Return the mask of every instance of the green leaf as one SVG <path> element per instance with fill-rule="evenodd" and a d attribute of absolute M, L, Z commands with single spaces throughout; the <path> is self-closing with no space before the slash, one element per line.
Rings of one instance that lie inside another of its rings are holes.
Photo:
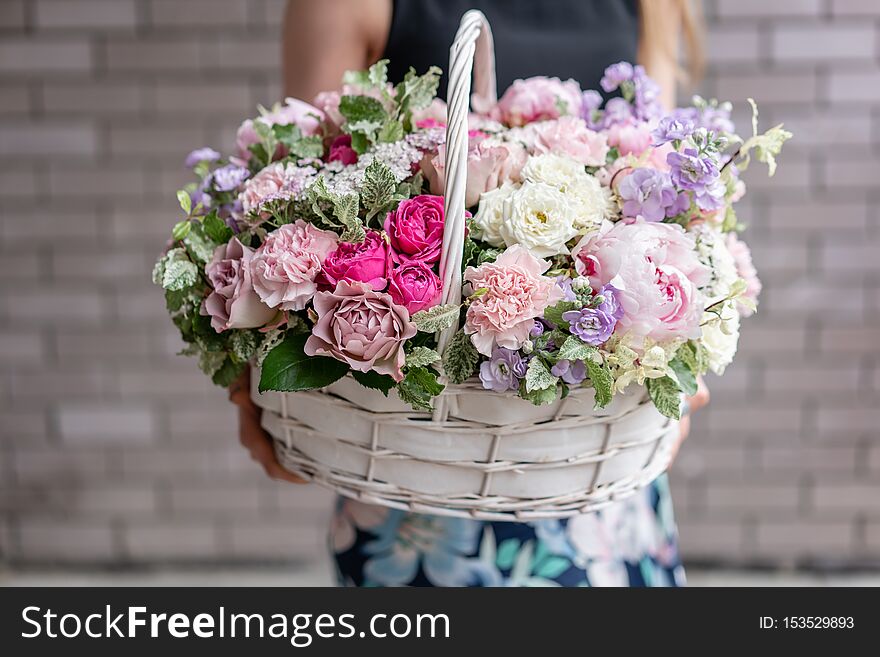
<path fill-rule="evenodd" d="M 194 261 L 205 264 L 211 261 L 216 244 L 206 236 L 203 225 L 199 223 L 195 223 L 183 241 L 188 252 Z"/>
<path fill-rule="evenodd" d="M 272 350 L 283 341 L 285 334 L 281 329 L 276 328 L 268 331 L 264 334 L 256 352 L 256 362 L 257 366 L 261 367 L 265 359 Z"/>
<path fill-rule="evenodd" d="M 388 59 L 381 59 L 368 68 L 367 77 L 369 84 L 375 87 L 383 87 L 388 83 L 387 72 L 389 61 Z"/>
<path fill-rule="evenodd" d="M 297 391 L 314 389 L 326 386 L 341 378 L 349 369 L 346 364 L 329 357 L 305 355 L 304 346 L 309 336 L 305 334 L 290 334 L 268 354 L 263 362 L 259 390 L 263 392 L 268 390 L 279 391 Z"/>
<path fill-rule="evenodd" d="M 603 408 L 611 402 L 613 394 L 613 377 L 608 369 L 605 365 L 596 362 L 591 358 L 584 360 L 594 390 L 595 404 L 595 409 Z"/>
<path fill-rule="evenodd" d="M 203 351 L 199 352 L 199 367 L 204 374 L 213 378 L 216 373 L 223 367 L 227 360 L 227 354 L 221 351 Z"/>
<path fill-rule="evenodd" d="M 593 355 L 597 353 L 597 349 L 594 347 L 585 343 L 577 337 L 573 335 L 569 335 L 565 340 L 559 350 L 557 356 L 558 359 L 571 361 L 582 360 L 589 360 Z"/>
<path fill-rule="evenodd" d="M 690 365 L 683 359 L 677 355 L 669 364 L 677 379 L 682 392 L 689 396 L 696 394 L 698 386 L 694 370 L 692 370 Z"/>
<path fill-rule="evenodd" d="M 400 115 L 408 118 L 412 110 L 423 108 L 430 104 L 436 95 L 442 70 L 432 65 L 424 75 L 418 75 L 414 68 L 410 68 L 401 84 L 397 88 L 396 99 Z"/>
<path fill-rule="evenodd" d="M 375 141 L 376 133 L 388 119 L 388 115 L 380 101 L 369 96 L 363 95 L 346 95 L 341 97 L 339 105 L 339 111 L 346 120 L 343 130 L 353 135 L 358 134 L 363 135 L 369 141 Z"/>
<path fill-rule="evenodd" d="M 550 371 L 541 359 L 536 357 L 531 359 L 528 366 L 525 379 L 524 380 L 526 393 L 552 388 L 555 395 L 555 390 L 557 383 L 557 377 L 553 376 Z"/>
<path fill-rule="evenodd" d="M 363 242 L 366 236 L 363 224 L 358 216 L 359 206 L 359 198 L 358 194 L 348 194 L 340 196 L 336 196 L 334 202 L 334 212 L 337 218 L 344 228 L 340 236 L 340 240 L 344 242 Z"/>
<path fill-rule="evenodd" d="M 403 139 L 405 134 L 404 127 L 400 121 L 390 119 L 385 122 L 378 132 L 377 137 L 377 141 L 380 143 L 392 143 Z"/>
<path fill-rule="evenodd" d="M 419 331 L 431 333 L 445 329 L 457 322 L 460 314 L 461 304 L 447 304 L 445 305 L 440 305 L 415 313 L 411 318 Z"/>
<path fill-rule="evenodd" d="M 212 376 L 213 383 L 222 387 L 229 387 L 241 374 L 244 370 L 246 362 L 236 362 L 228 356 L 223 362 L 221 366 L 216 370 Z"/>
<path fill-rule="evenodd" d="M 445 373 L 453 384 L 461 384 L 473 375 L 480 357 L 469 336 L 462 331 L 458 331 L 453 337 L 443 355 L 442 365 Z"/>
<path fill-rule="evenodd" d="M 241 361 L 248 361 L 256 352 L 258 345 L 259 338 L 255 332 L 250 330 L 233 330 L 230 336 L 230 345 L 235 356 Z"/>
<path fill-rule="evenodd" d="M 550 404 L 556 401 L 558 397 L 557 386 L 531 391 L 525 391 L 525 382 L 523 381 L 520 386 L 520 396 L 524 399 L 532 403 L 537 406 Z"/>
<path fill-rule="evenodd" d="M 567 329 L 570 324 L 562 318 L 562 314 L 572 310 L 579 310 L 583 305 L 577 301 L 562 301 L 553 306 L 546 308 L 543 314 L 544 319 L 559 327 Z"/>
<path fill-rule="evenodd" d="M 668 376 L 660 378 L 646 380 L 646 384 L 651 398 L 660 413 L 665 416 L 676 420 L 680 419 L 681 401 L 681 392 L 676 382 Z"/>
<path fill-rule="evenodd" d="M 190 194 L 185 190 L 177 190 L 177 198 L 181 208 L 186 215 L 189 216 L 191 215 L 192 207 L 192 200 Z"/>
<path fill-rule="evenodd" d="M 403 380 L 398 384 L 397 392 L 402 401 L 409 404 L 414 410 L 432 411 L 432 399 L 443 391 L 444 386 L 440 384 L 434 371 L 423 367 L 416 367 L 408 370 Z"/>
<path fill-rule="evenodd" d="M 352 377 L 361 385 L 367 388 L 378 390 L 387 397 L 388 392 L 397 384 L 391 376 L 380 374 L 374 371 L 363 372 L 352 370 Z"/>
<path fill-rule="evenodd" d="M 192 227 L 192 223 L 188 220 L 184 220 L 175 224 L 172 231 L 172 238 L 176 241 L 182 240 L 189 234 Z"/>
<path fill-rule="evenodd" d="M 391 169 L 378 158 L 374 158 L 365 169 L 363 182 L 360 189 L 360 201 L 367 210 L 366 220 L 369 221 L 372 217 L 381 212 L 391 203 L 395 196 L 396 188 L 396 179 Z"/>
<path fill-rule="evenodd" d="M 215 211 L 205 217 L 202 224 L 204 229 L 205 235 L 218 244 L 225 244 L 232 238 L 234 232 L 223 220 L 219 218 Z"/>
<path fill-rule="evenodd" d="M 440 360 L 440 355 L 436 350 L 422 346 L 418 346 L 413 348 L 411 352 L 406 355 L 405 366 L 410 368 L 430 365 Z"/>
<path fill-rule="evenodd" d="M 195 284 L 198 279 L 198 269 L 196 265 L 187 259 L 174 259 L 166 262 L 163 274 L 162 285 L 164 289 L 173 291 L 180 290 L 190 287 Z"/>
<path fill-rule="evenodd" d="M 153 284 L 161 286 L 163 281 L 166 262 L 167 260 L 167 255 L 163 255 L 157 259 L 152 270 L 151 279 Z"/>

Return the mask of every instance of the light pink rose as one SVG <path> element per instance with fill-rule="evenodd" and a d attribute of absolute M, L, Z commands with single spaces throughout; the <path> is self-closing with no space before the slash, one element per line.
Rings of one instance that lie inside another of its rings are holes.
<path fill-rule="evenodd" d="M 588 128 L 584 120 L 578 117 L 570 116 L 564 116 L 556 120 L 535 123 L 530 126 L 534 134 L 533 141 L 533 153 L 546 153 L 550 152 L 561 155 L 566 155 L 587 166 L 604 166 L 609 148 L 606 136 Z"/>
<path fill-rule="evenodd" d="M 340 281 L 334 291 L 318 292 L 314 298 L 314 308 L 319 318 L 304 346 L 305 353 L 310 356 L 330 356 L 348 364 L 352 369 L 363 372 L 372 370 L 390 376 L 399 382 L 403 379 L 402 367 L 405 360 L 404 343 L 418 332 L 405 307 L 395 304 L 389 294 L 376 292 L 367 284 L 359 282 Z"/>
<path fill-rule="evenodd" d="M 316 279 L 325 257 L 337 247 L 337 236 L 333 232 L 321 230 L 299 219 L 293 223 L 284 225 L 269 234 L 250 260 L 250 271 L 255 291 L 267 306 L 284 310 L 302 310 L 317 291 Z"/>
<path fill-rule="evenodd" d="M 728 232 L 726 245 L 734 260 L 739 277 L 746 281 L 747 287 L 744 297 L 756 303 L 763 287 L 753 263 L 751 252 L 747 244 L 738 238 L 736 232 Z M 741 316 L 747 317 L 753 314 L 753 310 L 747 306 L 739 304 L 738 309 Z"/>
<path fill-rule="evenodd" d="M 676 338 L 697 338 L 701 335 L 700 324 L 703 312 L 704 300 L 698 288 L 708 283 L 709 271 L 698 259 L 693 239 L 680 225 L 648 222 L 639 219 L 633 222 L 605 223 L 600 231 L 584 237 L 572 251 L 576 269 L 580 275 L 589 277 L 591 285 L 596 289 L 610 283 L 619 291 L 617 298 L 624 312 L 618 324 L 622 332 L 628 332 L 639 338 L 649 337 L 657 341 Z"/>
<path fill-rule="evenodd" d="M 284 105 L 278 105 L 270 112 L 255 119 L 245 120 L 239 127 L 236 138 L 236 145 L 239 157 L 246 161 L 251 157 L 249 147 L 261 141 L 254 127 L 254 120 L 269 126 L 276 125 L 297 125 L 305 136 L 320 134 L 321 130 L 321 124 L 325 119 L 325 113 L 314 106 L 294 98 L 287 98 Z M 286 155 L 286 149 L 280 146 L 273 159 L 277 159 Z"/>
<path fill-rule="evenodd" d="M 650 125 L 647 123 L 628 123 L 613 124 L 609 129 L 607 136 L 608 144 L 617 148 L 621 156 L 631 154 L 639 156 L 652 145 L 653 140 Z"/>
<path fill-rule="evenodd" d="M 442 286 L 442 282 L 427 263 L 413 261 L 398 266 L 390 273 L 388 291 L 394 302 L 405 307 L 412 314 L 431 307 L 439 303 Z"/>
<path fill-rule="evenodd" d="M 544 310 L 562 299 L 563 292 L 553 279 L 542 275 L 550 266 L 549 262 L 536 257 L 519 244 L 506 249 L 494 262 L 466 268 L 464 278 L 474 290 L 486 288 L 486 293 L 472 301 L 468 308 L 464 330 L 469 334 L 474 345 L 481 354 L 491 356 L 494 345 L 516 350 L 528 339 L 536 317 L 540 317 Z"/>
<path fill-rule="evenodd" d="M 250 264 L 254 250 L 244 245 L 234 236 L 229 243 L 216 247 L 212 260 L 206 266 L 206 275 L 213 290 L 203 303 L 200 313 L 211 317 L 211 326 L 219 333 L 230 329 L 255 328 L 263 326 L 275 316 L 276 311 L 263 304 L 253 287 L 250 271 Z"/>
<path fill-rule="evenodd" d="M 489 113 L 492 118 L 513 127 L 520 126 L 536 121 L 558 118 L 563 115 L 580 116 L 582 94 L 578 83 L 570 79 L 564 82 L 557 78 L 539 76 L 515 81 L 505 92 L 497 104 Z"/>
<path fill-rule="evenodd" d="M 266 212 L 259 213 L 260 206 L 269 201 L 277 199 L 288 199 L 293 198 L 302 193 L 315 176 L 317 172 L 311 167 L 300 167 L 293 163 L 274 162 L 260 171 L 253 177 L 247 181 L 239 197 L 244 215 L 258 214 L 264 219 L 270 215 Z"/>
<path fill-rule="evenodd" d="M 527 160 L 528 155 L 524 147 L 516 142 L 506 142 L 490 137 L 478 131 L 471 131 L 472 136 L 469 140 L 467 182 L 465 193 L 465 203 L 468 208 L 478 204 L 482 193 L 496 189 L 506 181 L 521 182 L 521 171 Z M 442 143 L 435 154 L 426 154 L 421 163 L 421 169 L 428 181 L 432 193 L 442 195 L 444 191 L 446 146 Z"/>

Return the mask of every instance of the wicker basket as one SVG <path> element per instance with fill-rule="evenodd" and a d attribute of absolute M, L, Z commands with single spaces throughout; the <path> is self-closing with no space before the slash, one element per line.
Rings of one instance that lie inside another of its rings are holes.
<path fill-rule="evenodd" d="M 536 406 L 513 395 L 484 391 L 478 380 L 448 386 L 436 400 L 433 414 L 415 412 L 392 392 L 388 397 L 360 386 L 348 376 L 320 391 L 258 394 L 258 370 L 254 369 L 253 400 L 264 409 L 262 425 L 274 437 L 279 461 L 290 470 L 345 495 L 371 503 L 425 513 L 514 521 L 568 516 L 596 509 L 630 494 L 649 483 L 666 469 L 678 425 L 657 412 L 643 388 L 633 387 L 601 411 L 594 411 L 593 389 L 581 388 L 550 405 Z M 441 266 L 445 303 L 457 303 L 460 299 L 467 160 L 467 124 L 472 70 L 477 94 L 484 102 L 496 99 L 492 35 L 484 15 L 476 10 L 465 13 L 450 53 L 445 204 L 446 221 Z M 457 327 L 453 326 L 439 335 L 439 350 L 445 349 Z"/>

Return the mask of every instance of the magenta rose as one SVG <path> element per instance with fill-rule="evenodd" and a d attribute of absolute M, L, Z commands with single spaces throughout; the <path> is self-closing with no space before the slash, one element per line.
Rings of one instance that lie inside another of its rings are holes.
<path fill-rule="evenodd" d="M 336 249 L 328 254 L 323 263 L 322 282 L 334 288 L 337 283 L 344 280 L 368 283 L 375 290 L 380 291 L 386 288 L 390 261 L 388 245 L 377 231 L 369 230 L 366 234 L 365 241 L 358 243 L 341 242 Z"/>
<path fill-rule="evenodd" d="M 355 164 L 358 160 L 358 153 L 351 147 L 352 139 L 350 134 L 343 134 L 336 137 L 330 145 L 328 160 L 329 162 L 338 161 L 345 165 Z"/>
<path fill-rule="evenodd" d="M 444 224 L 444 197 L 431 195 L 420 195 L 410 199 L 402 201 L 394 212 L 389 212 L 384 223 L 384 228 L 389 237 L 393 256 L 397 262 L 418 261 L 430 264 L 437 262 L 441 253 Z"/>
<path fill-rule="evenodd" d="M 317 292 L 314 299 L 314 309 L 319 317 L 304 347 L 305 353 L 310 356 L 330 356 L 348 364 L 352 369 L 363 372 L 372 370 L 390 376 L 399 382 L 404 376 L 401 370 L 405 360 L 404 343 L 418 332 L 406 308 L 396 304 L 388 294 L 374 291 L 364 282 L 349 282 L 344 280 L 339 282 L 334 291 Z"/>
<path fill-rule="evenodd" d="M 229 329 L 262 327 L 275 316 L 276 311 L 263 304 L 253 287 L 250 270 L 250 263 L 255 250 L 245 246 L 235 237 L 230 242 L 215 249 L 211 262 L 207 264 L 205 272 L 213 290 L 203 303 L 200 313 L 211 317 L 211 325 L 218 333 Z"/>
<path fill-rule="evenodd" d="M 427 264 L 413 261 L 403 264 L 392 271 L 389 280 L 388 292 L 396 304 L 405 306 L 411 314 L 432 307 L 439 302 L 442 284 L 439 278 Z"/>

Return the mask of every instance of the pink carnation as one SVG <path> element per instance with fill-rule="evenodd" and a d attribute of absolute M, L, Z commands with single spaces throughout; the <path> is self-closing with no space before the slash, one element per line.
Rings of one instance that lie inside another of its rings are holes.
<path fill-rule="evenodd" d="M 537 153 L 546 153 L 550 152 L 561 155 L 566 155 L 587 166 L 604 166 L 609 148 L 607 140 L 604 134 L 589 129 L 582 118 L 571 116 L 564 116 L 556 120 L 537 123 L 531 126 L 533 133 L 533 150 Z"/>
<path fill-rule="evenodd" d="M 735 232 L 729 232 L 727 236 L 727 247 L 733 257 L 739 277 L 746 281 L 747 287 L 744 296 L 756 303 L 762 288 L 762 284 L 757 274 L 749 247 L 744 241 L 740 240 Z M 739 314 L 746 317 L 753 313 L 752 309 L 743 305 L 738 305 Z"/>
<path fill-rule="evenodd" d="M 478 204 L 482 193 L 498 188 L 506 181 L 520 182 L 521 178 L 521 171 L 527 159 L 525 148 L 517 142 L 506 142 L 493 138 L 487 138 L 487 134 L 472 130 L 469 142 L 467 179 L 465 195 L 465 205 L 470 208 Z M 427 154 L 422 161 L 421 168 L 429 183 L 432 194 L 443 194 L 445 183 L 445 166 L 446 148 L 444 144 L 439 146 L 436 154 Z"/>
<path fill-rule="evenodd" d="M 570 79 L 564 82 L 557 78 L 539 77 L 516 80 L 505 92 L 497 104 L 490 112 L 491 118 L 513 127 L 522 126 L 531 122 L 558 118 L 563 115 L 579 116 L 581 110 L 582 94 L 578 83 Z"/>
<path fill-rule="evenodd" d="M 617 298 L 624 312 L 618 323 L 619 330 L 637 337 L 658 340 L 699 337 L 704 301 L 698 288 L 708 283 L 709 271 L 698 259 L 693 240 L 680 225 L 648 222 L 640 219 L 632 223 L 605 224 L 599 233 L 585 236 L 572 251 L 578 273 L 589 278 L 592 286 L 597 290 L 610 282 L 618 291 Z"/>
<path fill-rule="evenodd" d="M 384 290 L 387 285 L 387 277 L 391 263 L 388 245 L 378 231 L 368 230 L 364 241 L 357 243 L 341 242 L 337 248 L 325 257 L 320 282 L 331 287 L 335 287 L 340 280 L 366 282 L 375 290 Z"/>
<path fill-rule="evenodd" d="M 211 316 L 211 326 L 219 333 L 230 329 L 255 328 L 263 326 L 273 318 L 276 311 L 263 304 L 253 287 L 250 270 L 250 264 L 254 250 L 244 245 L 234 236 L 229 243 L 218 246 L 215 250 L 211 261 L 206 265 L 205 272 L 210 284 L 213 289 L 202 305 L 201 314 Z"/>
<path fill-rule="evenodd" d="M 444 222 L 444 204 L 442 196 L 420 195 L 400 202 L 396 210 L 387 214 L 384 224 L 384 229 L 389 238 L 393 257 L 398 263 L 414 260 L 431 264 L 439 261 L 442 245 Z"/>
<path fill-rule="evenodd" d="M 302 310 L 317 291 L 316 279 L 325 257 L 338 246 L 336 233 L 319 229 L 298 218 L 295 223 L 282 225 L 278 230 L 270 233 L 251 259 L 250 268 L 255 291 L 267 306 L 284 310 Z"/>
<path fill-rule="evenodd" d="M 388 292 L 396 303 L 405 307 L 412 314 L 436 305 L 439 301 L 442 288 L 442 282 L 429 265 L 421 262 L 408 262 L 394 269 L 390 274 Z"/>
<path fill-rule="evenodd" d="M 363 372 L 372 370 L 382 374 L 386 374 L 400 382 L 403 378 L 402 367 L 405 361 L 404 346 L 406 340 L 415 336 L 417 330 L 405 308 L 394 303 L 388 294 L 377 292 L 365 283 L 340 281 L 334 291 L 317 292 L 314 299 L 314 309 L 319 317 L 304 347 L 305 353 L 310 356 L 330 356 L 348 364 L 352 369 Z"/>
<path fill-rule="evenodd" d="M 251 157 L 249 146 L 259 143 L 260 139 L 254 127 L 254 120 L 269 126 L 276 125 L 297 125 L 305 136 L 309 136 L 321 133 L 321 124 L 325 118 L 324 112 L 314 106 L 294 98 L 287 98 L 284 105 L 276 106 L 273 111 L 257 118 L 244 121 L 239 127 L 236 138 L 236 145 L 239 157 L 246 161 Z M 286 149 L 280 146 L 273 159 L 277 159 L 286 155 Z"/>
<path fill-rule="evenodd" d="M 491 357 L 493 346 L 499 346 L 514 350 L 519 349 L 528 338 L 536 317 L 540 317 L 544 310 L 562 299 L 563 292 L 553 279 L 542 275 L 550 266 L 549 262 L 536 257 L 519 244 L 506 249 L 494 262 L 466 268 L 464 278 L 474 290 L 486 288 L 487 292 L 473 301 L 468 308 L 464 329 L 479 352 Z"/>

